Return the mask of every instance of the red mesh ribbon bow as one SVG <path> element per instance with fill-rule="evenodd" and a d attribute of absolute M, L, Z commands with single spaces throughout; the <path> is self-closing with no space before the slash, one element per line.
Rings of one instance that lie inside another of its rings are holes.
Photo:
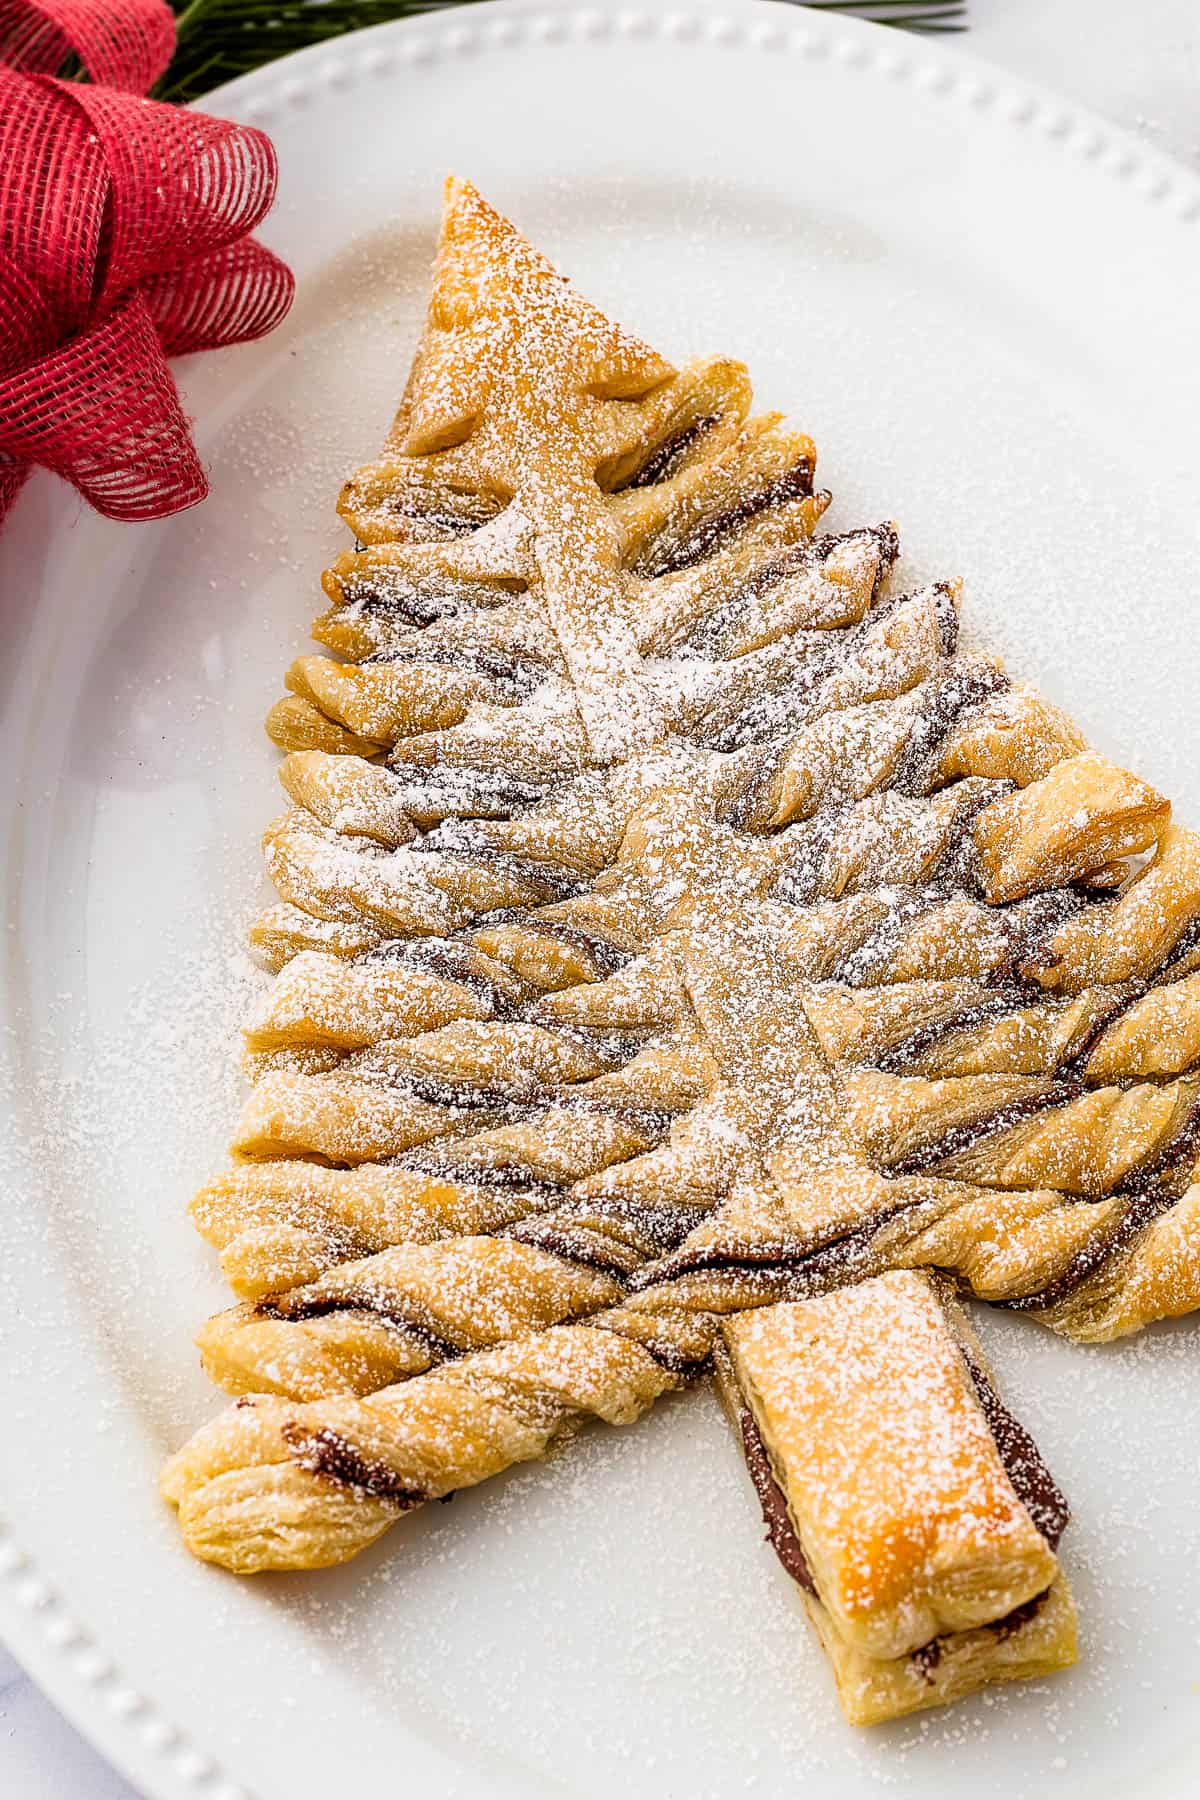
<path fill-rule="evenodd" d="M 0 0 L 0 520 L 34 462 L 51 468 L 73 483 L 98 511 L 118 519 L 145 519 L 170 514 L 203 498 L 208 489 L 165 356 L 253 339 L 275 327 L 290 306 L 294 284 L 288 267 L 248 235 L 273 203 L 278 173 L 273 145 L 262 132 L 140 97 L 169 63 L 174 44 L 174 21 L 163 0 Z M 51 78 L 73 52 L 96 85 Z"/>

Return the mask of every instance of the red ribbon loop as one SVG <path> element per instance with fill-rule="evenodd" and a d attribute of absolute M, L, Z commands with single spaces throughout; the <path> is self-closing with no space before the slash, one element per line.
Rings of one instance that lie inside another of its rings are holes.
<path fill-rule="evenodd" d="M 164 356 L 242 342 L 271 330 L 287 312 L 295 289 L 291 273 L 275 255 L 248 236 L 273 204 L 278 174 L 273 145 L 260 131 L 139 97 L 169 62 L 175 38 L 172 16 L 161 0 L 0 0 L 0 118 L 0 518 L 35 461 L 64 475 L 102 513 L 124 519 L 160 517 L 204 498 L 207 487 Z M 73 52 L 96 85 L 51 78 Z"/>
<path fill-rule="evenodd" d="M 164 0 L 0 0 L 0 62 L 19 72 L 55 74 L 74 53 L 93 82 L 144 95 L 169 65 L 175 46 L 174 18 Z"/>

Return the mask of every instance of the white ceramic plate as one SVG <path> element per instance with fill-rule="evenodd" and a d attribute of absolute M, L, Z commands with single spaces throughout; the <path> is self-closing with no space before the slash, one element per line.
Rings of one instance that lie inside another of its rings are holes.
<path fill-rule="evenodd" d="M 1195 1333 L 1184 1323 L 1110 1351 L 1078 1352 L 1011 1318 L 983 1320 L 1005 1382 L 1076 1505 L 1066 1551 L 1083 1618 L 1083 1662 L 1074 1673 L 864 1737 L 841 1726 L 827 1672 L 767 1548 L 733 1447 L 704 1392 L 407 1522 L 352 1568 L 319 1577 L 240 1583 L 189 1561 L 154 1490 L 161 1457 L 215 1407 L 187 1339 L 224 1291 L 182 1212 L 191 1188 L 219 1166 L 238 1098 L 232 1033 L 256 979 L 236 944 L 263 893 L 254 840 L 279 801 L 260 721 L 316 609 L 318 571 L 343 540 L 331 509 L 341 474 L 374 452 L 397 397 L 419 320 L 444 170 L 467 172 L 599 301 L 673 355 L 720 349 L 747 357 L 765 403 L 785 408 L 817 438 L 840 524 L 898 516 L 914 572 L 963 572 L 983 631 L 1118 753 L 1200 815 L 1193 643 L 1200 190 L 1182 171 L 1101 126 L 933 44 L 774 6 L 729 3 L 646 16 L 492 5 L 324 47 L 224 90 L 213 109 L 267 125 L 281 151 L 282 198 L 266 234 L 300 276 L 293 317 L 265 344 L 195 361 L 183 378 L 214 488 L 200 510 L 155 528 L 106 526 L 47 478 L 32 482 L 0 542 L 4 629 L 5 1099 L 11 1101 L 0 1292 L 1 1619 L 16 1651 L 79 1724 L 154 1796 L 488 1795 L 916 1795 L 1180 1796 L 1200 1777 Z"/>

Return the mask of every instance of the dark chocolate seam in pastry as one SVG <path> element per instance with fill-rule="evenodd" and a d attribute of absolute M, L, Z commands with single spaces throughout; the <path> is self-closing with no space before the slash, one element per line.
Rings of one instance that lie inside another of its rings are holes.
<path fill-rule="evenodd" d="M 616 490 L 639 489 L 659 484 L 673 476 L 686 453 L 694 447 L 706 433 L 719 422 L 716 415 L 705 415 L 693 421 L 683 429 L 661 442 L 634 476 Z"/>
<path fill-rule="evenodd" d="M 910 1175 L 926 1172 L 988 1138 L 1001 1135 L 1013 1127 L 1078 1097 L 1084 1090 L 1082 1084 L 1056 1083 L 1043 1092 L 1019 1097 L 970 1121 L 951 1126 L 937 1138 L 889 1164 L 889 1171 L 896 1175 Z"/>
<path fill-rule="evenodd" d="M 1071 1517 L 1069 1506 L 1043 1459 L 1033 1438 L 1002 1401 L 993 1384 L 977 1361 L 964 1348 L 963 1359 L 1002 1462 L 1018 1496 L 1051 1549 L 1057 1550 L 1063 1533 Z"/>
<path fill-rule="evenodd" d="M 1150 1225 L 1178 1202 L 1200 1142 L 1200 1102 L 1196 1103 L 1177 1135 L 1160 1151 L 1153 1161 L 1135 1172 L 1116 1192 L 1128 1202 L 1112 1228 L 1089 1239 L 1056 1281 L 1033 1293 L 996 1302 L 1007 1310 L 1037 1312 L 1057 1307 L 1135 1240 Z M 1163 1175 L 1176 1177 L 1162 1185 L 1155 1186 Z"/>
<path fill-rule="evenodd" d="M 286 1422 L 281 1428 L 281 1436 L 293 1447 L 297 1464 L 315 1475 L 394 1504 L 399 1514 L 427 1503 L 429 1495 L 400 1483 L 385 1462 L 365 1457 L 340 1433 L 328 1426 L 311 1430 Z"/>
<path fill-rule="evenodd" d="M 780 506 L 790 499 L 812 496 L 815 464 L 806 456 L 787 474 L 773 479 L 756 492 L 751 492 L 728 510 L 698 524 L 678 545 L 656 557 L 652 551 L 639 571 L 648 576 L 660 576 L 678 572 L 693 565 L 710 555 L 742 526 L 759 514 Z"/>

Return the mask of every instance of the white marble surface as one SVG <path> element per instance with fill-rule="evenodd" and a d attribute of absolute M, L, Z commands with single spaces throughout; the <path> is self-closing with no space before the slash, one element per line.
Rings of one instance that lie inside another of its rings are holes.
<path fill-rule="evenodd" d="M 970 29 L 958 39 L 945 40 L 1061 91 L 1196 167 L 1200 166 L 1200 9 L 1194 0 L 969 0 Z M 0 1795 L 9 1800 L 134 1800 L 136 1790 L 111 1770 L 43 1696 L 6 1651 L 0 1647 Z"/>

